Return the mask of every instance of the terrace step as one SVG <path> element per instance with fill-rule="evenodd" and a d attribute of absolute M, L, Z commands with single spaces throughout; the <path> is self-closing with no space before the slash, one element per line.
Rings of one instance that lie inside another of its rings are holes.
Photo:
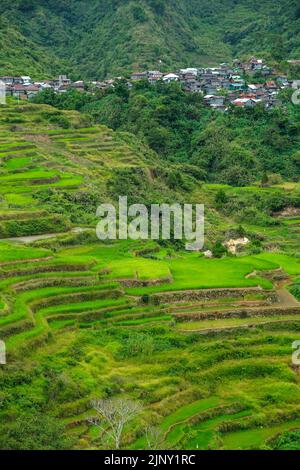
<path fill-rule="evenodd" d="M 14 284 L 10 287 L 17 292 L 21 292 L 40 288 L 55 287 L 69 287 L 67 286 L 81 287 L 95 285 L 99 281 L 98 276 L 93 276 L 87 277 L 64 277 L 42 278 L 38 278 L 25 281 Z"/>
<path fill-rule="evenodd" d="M 98 291 L 86 291 L 88 292 L 81 291 L 68 294 L 56 295 L 55 297 L 51 296 L 35 301 L 31 305 L 31 309 L 35 314 L 39 309 L 44 308 L 66 304 L 72 303 L 76 304 L 78 301 L 81 302 L 96 300 L 105 299 L 116 299 L 122 297 L 123 292 L 117 289 L 111 289 L 109 290 L 101 289 Z"/>
<path fill-rule="evenodd" d="M 249 294 L 253 294 L 266 295 L 270 300 L 276 302 L 277 296 L 275 291 L 266 291 L 258 286 L 256 287 L 230 288 L 218 288 L 194 290 L 174 291 L 170 291 L 158 293 L 151 296 L 152 299 L 155 299 L 163 303 L 178 303 L 183 302 L 202 301 L 200 300 L 207 301 L 216 299 L 233 298 L 243 298 Z"/>
<path fill-rule="evenodd" d="M 247 318 L 260 317 L 264 316 L 269 317 L 279 315 L 285 315 L 300 314 L 300 306 L 296 306 L 287 308 L 280 306 L 275 306 L 256 308 L 240 309 L 242 310 L 234 309 L 230 309 L 221 311 L 217 310 L 208 312 L 196 312 L 174 314 L 174 318 L 179 322 L 187 321 L 204 320 L 214 320 L 219 319 L 234 318 L 238 319 Z"/>

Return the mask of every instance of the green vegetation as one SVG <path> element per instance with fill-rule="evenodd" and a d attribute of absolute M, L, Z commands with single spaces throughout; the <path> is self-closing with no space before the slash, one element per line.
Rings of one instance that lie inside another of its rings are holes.
<path fill-rule="evenodd" d="M 298 373 L 291 366 L 292 343 L 299 338 L 300 325 L 299 288 L 300 268 L 299 245 L 299 216 L 283 214 L 285 208 L 299 209 L 300 188 L 298 182 L 240 187 L 206 182 L 190 174 L 191 168 L 183 161 L 165 161 L 130 133 L 110 130 L 102 124 L 92 125 L 88 118 L 72 110 L 58 110 L 45 104 L 11 102 L 1 108 L 0 123 L 1 174 L 0 227 L 0 335 L 7 347 L 7 364 L 0 367 L 0 449 L 100 449 L 111 445 L 90 421 L 95 415 L 92 400 L 127 399 L 139 404 L 139 413 L 124 427 L 121 448 L 139 449 L 147 447 L 147 429 L 152 425 L 161 435 L 161 446 L 175 449 L 298 448 L 300 382 Z M 214 259 L 206 259 L 202 253 L 187 253 L 181 245 L 172 242 L 120 241 L 101 243 L 95 236 L 96 206 L 103 201 L 115 202 L 121 192 L 136 202 L 204 202 L 206 206 L 206 249 L 216 250 Z M 219 242 L 245 235 L 251 242 L 236 256 L 221 251 Z M 186 166 L 188 170 L 181 185 L 174 185 L 174 180 Z M 21 118 L 23 122 L 13 127 L 10 121 Z M 48 121 L 50 115 L 61 116 L 57 119 Z"/>
<path fill-rule="evenodd" d="M 25 75 L 32 74 L 41 76 L 47 72 L 52 75 L 56 71 L 71 71 L 75 77 L 102 78 L 138 69 L 162 67 L 167 70 L 173 67 L 210 65 L 244 54 L 259 53 L 272 60 L 280 61 L 299 56 L 299 6 L 297 0 L 288 0 L 282 5 L 274 0 L 261 1 L 240 0 L 240 2 L 212 0 L 172 0 L 168 2 L 161 0 L 112 0 L 104 2 L 99 0 L 53 0 L 46 2 L 40 0 L 14 1 L 13 6 L 9 0 L 2 0 L 0 10 L 1 17 L 0 36 L 2 45 L 0 59 L 1 75 L 11 73 Z"/>
<path fill-rule="evenodd" d="M 184 92 L 179 83 L 166 84 L 159 82 L 154 86 L 145 81 L 137 82 L 129 92 L 126 81 L 120 80 L 113 88 L 93 94 L 70 91 L 60 95 L 51 90 L 46 90 L 35 98 L 35 103 L 44 103 L 64 109 L 77 109 L 88 115 L 94 122 L 102 124 L 119 131 L 132 133 L 156 152 L 163 161 L 173 162 L 178 164 L 167 176 L 167 182 L 170 187 L 190 191 L 195 180 L 199 180 L 242 187 L 261 181 L 263 189 L 282 182 L 283 178 L 297 182 L 299 178 L 299 168 L 298 150 L 300 142 L 299 107 L 292 105 L 289 94 L 283 97 L 285 112 L 280 107 L 267 112 L 260 106 L 249 109 L 233 109 L 226 113 L 217 112 L 205 106 L 201 94 Z M 273 202 L 269 202 L 271 210 L 276 211 L 276 202 L 279 207 L 283 197 L 279 193 Z M 243 208 L 247 218 L 255 216 L 250 209 Z M 233 208 L 223 200 L 225 206 L 230 212 Z M 269 183 L 263 182 L 267 176 Z M 124 179 L 126 175 L 122 174 L 122 184 Z M 265 200 L 262 205 L 265 210 Z"/>

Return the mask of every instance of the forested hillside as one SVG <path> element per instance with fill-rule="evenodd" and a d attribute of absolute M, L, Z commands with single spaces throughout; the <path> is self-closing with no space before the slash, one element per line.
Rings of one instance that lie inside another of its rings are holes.
<path fill-rule="evenodd" d="M 220 113 L 210 109 L 204 104 L 203 97 L 197 93 L 185 93 L 179 84 L 175 83 L 167 85 L 159 83 L 154 86 L 142 81 L 129 90 L 124 80 L 117 81 L 114 88 L 94 95 L 87 93 L 80 93 L 73 90 L 63 94 L 57 94 L 50 89 L 37 95 L 34 101 L 38 103 L 44 103 L 63 109 L 76 109 L 88 116 L 94 122 L 103 124 L 115 130 L 129 132 L 157 153 L 161 162 L 184 164 L 184 172 L 190 174 L 198 180 L 242 186 L 261 181 L 266 173 L 277 178 L 298 181 L 300 173 L 299 147 L 300 143 L 299 107 L 291 103 L 289 90 L 282 93 L 283 106 L 268 112 L 262 106 L 246 109 L 232 108 L 229 113 Z M 174 185 L 178 187 L 181 178 L 177 177 Z"/>
<path fill-rule="evenodd" d="M 166 2 L 162 0 L 59 0 L 17 0 L 13 2 L 2 0 L 0 7 L 0 36 L 1 40 L 0 73 L 30 73 L 34 75 L 64 71 L 83 77 L 104 77 L 136 69 L 192 65 L 207 65 L 226 60 L 237 55 L 260 53 L 278 61 L 299 56 L 299 33 L 300 9 L 297 0 L 288 0 L 283 4 L 273 0 L 261 1 L 239 0 L 170 0 Z"/>

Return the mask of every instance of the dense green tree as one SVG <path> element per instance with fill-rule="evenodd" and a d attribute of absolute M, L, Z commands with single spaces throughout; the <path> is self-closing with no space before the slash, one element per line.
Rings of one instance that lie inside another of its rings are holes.
<path fill-rule="evenodd" d="M 285 112 L 280 108 L 268 112 L 259 106 L 252 109 L 233 109 L 225 114 L 217 113 L 204 105 L 202 95 L 195 93 L 185 93 L 179 83 L 167 84 L 160 82 L 152 86 L 146 81 L 139 82 L 130 88 L 125 80 L 116 81 L 115 87 L 104 91 L 98 91 L 94 95 L 72 91 L 58 95 L 48 90 L 38 95 L 34 101 L 51 104 L 61 109 L 78 109 L 97 123 L 104 124 L 113 129 L 131 133 L 157 153 L 165 161 L 177 162 L 187 164 L 196 179 L 228 184 L 235 186 L 246 186 L 252 183 L 262 181 L 266 174 L 270 175 L 275 174 L 280 178 L 298 179 L 300 175 L 298 152 L 300 140 L 299 110 L 291 103 L 289 95 L 284 94 Z M 60 122 L 60 115 L 53 116 L 48 118 L 54 120 L 63 127 L 67 127 L 67 122 Z"/>
<path fill-rule="evenodd" d="M 72 442 L 65 434 L 64 427 L 55 419 L 43 413 L 37 413 L 33 412 L 26 414 L 22 414 L 16 418 L 13 422 L 2 427 L 2 431 L 0 437 L 0 448 L 3 450 L 66 450 L 71 448 Z"/>

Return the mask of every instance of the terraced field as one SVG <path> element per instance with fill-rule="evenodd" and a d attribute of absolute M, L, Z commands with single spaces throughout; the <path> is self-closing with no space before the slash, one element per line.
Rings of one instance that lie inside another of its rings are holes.
<path fill-rule="evenodd" d="M 139 449 L 147 447 L 146 428 L 153 425 L 162 431 L 160 447 L 182 449 L 207 449 L 272 448 L 271 439 L 285 431 L 300 428 L 300 375 L 291 363 L 292 343 L 300 338 L 300 304 L 298 300 L 300 269 L 298 226 L 295 219 L 288 219 L 272 230 L 273 241 L 287 241 L 281 251 L 218 259 L 205 259 L 201 254 L 167 249 L 155 243 L 120 241 L 101 244 L 94 236 L 94 214 L 81 225 L 71 211 L 60 210 L 62 192 L 71 197 L 103 186 L 117 168 L 146 168 L 145 156 L 122 137 L 103 127 L 88 127 L 75 112 L 58 115 L 51 107 L 10 104 L 1 110 L 0 127 L 1 191 L 0 216 L 0 338 L 6 342 L 8 364 L 0 367 L 0 417 L 7 430 L 17 417 L 41 413 L 62 424 L 75 449 L 95 449 L 109 445 L 89 421 L 94 414 L 91 404 L 93 398 L 123 396 L 141 402 L 143 412 L 125 428 L 123 448 Z M 56 199 L 48 205 L 49 188 L 53 190 Z M 203 188 L 208 198 L 214 188 Z M 51 114 L 54 122 L 45 126 Z"/>

